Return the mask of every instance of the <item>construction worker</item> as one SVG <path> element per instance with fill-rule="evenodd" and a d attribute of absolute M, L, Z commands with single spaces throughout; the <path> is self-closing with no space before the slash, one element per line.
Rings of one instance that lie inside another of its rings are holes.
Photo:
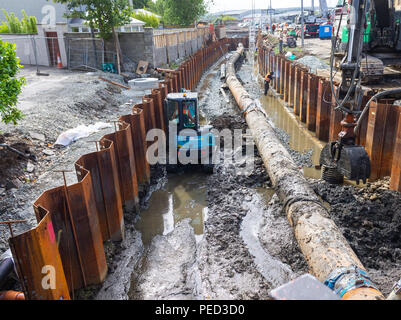
<path fill-rule="evenodd" d="M 267 74 L 266 75 L 264 79 L 264 84 L 265 90 L 264 95 L 266 96 L 268 93 L 270 86 L 271 81 L 272 81 L 274 76 L 274 72 L 271 72 Z"/>

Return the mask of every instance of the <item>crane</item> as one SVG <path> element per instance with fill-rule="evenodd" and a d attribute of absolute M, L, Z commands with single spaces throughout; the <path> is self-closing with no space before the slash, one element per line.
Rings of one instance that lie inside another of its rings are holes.
<path fill-rule="evenodd" d="M 362 146 L 356 145 L 356 139 L 359 127 L 368 110 L 370 101 L 386 96 L 397 97 L 401 95 L 401 89 L 394 89 L 381 92 L 372 97 L 366 105 L 362 106 L 363 91 L 361 86 L 362 80 L 366 81 L 371 75 L 364 69 L 363 62 L 371 56 L 382 65 L 389 63 L 401 65 L 401 27 L 400 20 L 401 12 L 396 12 L 393 0 L 348 0 L 344 0 L 343 6 L 348 5 L 347 31 L 348 39 L 344 56 L 339 67 L 342 73 L 342 79 L 338 90 L 334 90 L 333 77 L 334 51 L 337 46 L 339 31 L 341 27 L 342 17 L 337 32 L 332 42 L 331 67 L 331 77 L 330 81 L 332 91 L 336 104 L 335 109 L 343 112 L 344 118 L 341 123 L 342 129 L 338 136 L 338 140 L 327 144 L 320 155 L 320 163 L 323 168 L 322 175 L 325 180 L 332 183 L 341 183 L 344 177 L 351 180 L 366 182 L 370 175 L 370 160 L 366 151 Z M 377 74 L 372 74 L 373 79 L 377 79 Z"/>

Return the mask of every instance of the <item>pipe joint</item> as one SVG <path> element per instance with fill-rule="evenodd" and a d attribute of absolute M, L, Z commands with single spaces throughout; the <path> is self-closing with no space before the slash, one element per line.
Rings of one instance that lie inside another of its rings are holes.
<path fill-rule="evenodd" d="M 328 278 L 324 283 L 328 287 L 341 297 L 343 297 L 346 293 L 359 288 L 370 288 L 378 290 L 371 280 L 368 274 L 363 270 L 355 265 L 351 265 L 353 266 L 339 268 L 335 270 L 330 274 Z"/>

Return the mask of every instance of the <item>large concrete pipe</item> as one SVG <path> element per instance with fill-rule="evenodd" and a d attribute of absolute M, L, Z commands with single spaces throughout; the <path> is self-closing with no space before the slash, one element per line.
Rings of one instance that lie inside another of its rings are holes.
<path fill-rule="evenodd" d="M 285 148 L 276 136 L 272 127 L 269 123 L 264 112 L 256 101 L 252 99 L 236 77 L 235 64 L 243 53 L 245 49 L 240 45 L 227 64 L 227 83 L 246 120 L 277 194 L 283 205 L 290 223 L 294 230 L 296 238 L 309 266 L 310 273 L 325 283 L 339 294 L 344 299 L 383 299 L 382 294 L 378 291 L 370 280 L 361 262 L 353 251 L 340 231 L 329 217 L 326 209 L 305 178 Z"/>

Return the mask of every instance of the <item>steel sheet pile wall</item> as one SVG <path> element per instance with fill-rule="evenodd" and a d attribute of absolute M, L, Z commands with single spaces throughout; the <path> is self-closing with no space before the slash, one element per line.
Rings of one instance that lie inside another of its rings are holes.
<path fill-rule="evenodd" d="M 315 132 L 318 139 L 325 142 L 337 140 L 341 127 L 341 121 L 344 117 L 342 112 L 333 110 L 335 105 L 331 90 L 329 81 L 310 72 L 304 67 L 288 60 L 283 56 L 274 54 L 272 50 L 263 46 L 259 48 L 258 61 L 259 71 L 262 76 L 273 70 L 276 77 L 273 82 L 273 87 L 286 103 L 291 107 L 293 111 L 306 126 L 308 130 Z M 391 175 L 391 189 L 401 191 L 401 107 L 393 104 L 394 100 L 380 100 L 370 104 L 369 116 L 365 118 L 360 128 L 357 143 L 365 147 L 371 159 L 371 172 L 370 181 L 375 180 Z M 364 97 L 365 104 L 369 99 Z M 339 84 L 335 82 L 335 89 Z"/>
<path fill-rule="evenodd" d="M 194 90 L 202 75 L 217 59 L 247 39 L 224 39 L 200 50 L 181 65 L 177 70 L 169 73 L 158 89 L 153 90 L 151 94 L 143 97 L 143 102 L 133 107 L 132 114 L 123 116 L 115 122 L 115 132 L 104 136 L 97 144 L 98 152 L 83 155 L 75 164 L 78 183 L 70 186 L 63 186 L 45 191 L 33 205 L 38 224 L 36 228 L 10 239 L 9 242 L 14 258 L 18 275 L 26 297 L 30 299 L 68 300 L 74 290 L 101 283 L 108 274 L 103 242 L 108 240 L 121 241 L 124 237 L 123 205 L 130 215 L 138 213 L 140 192 L 146 189 L 150 182 L 150 168 L 146 158 L 147 147 L 146 134 L 149 130 L 156 128 L 165 130 L 163 102 L 168 93 L 176 92 L 183 88 Z M 47 273 L 51 275 L 53 270 L 56 277 L 56 288 L 43 286 L 43 280 Z M 51 270 L 45 269 L 50 266 Z"/>
<path fill-rule="evenodd" d="M 334 222 L 329 218 L 326 208 L 307 181 L 287 150 L 282 144 L 266 118 L 265 114 L 244 88 L 236 75 L 235 65 L 244 50 L 240 45 L 238 49 L 229 60 L 227 64 L 227 76 L 226 81 L 251 131 L 256 145 L 270 179 L 294 232 L 295 237 L 309 267 L 309 272 L 315 276 L 321 281 L 326 281 L 334 272 L 339 275 L 334 282 L 341 278 L 342 270 L 354 265 L 364 271 L 364 267 Z M 341 295 L 344 300 L 369 300 L 384 299 L 382 295 L 367 278 L 363 279 L 358 272 L 351 271 L 346 273 L 349 277 Z"/>

